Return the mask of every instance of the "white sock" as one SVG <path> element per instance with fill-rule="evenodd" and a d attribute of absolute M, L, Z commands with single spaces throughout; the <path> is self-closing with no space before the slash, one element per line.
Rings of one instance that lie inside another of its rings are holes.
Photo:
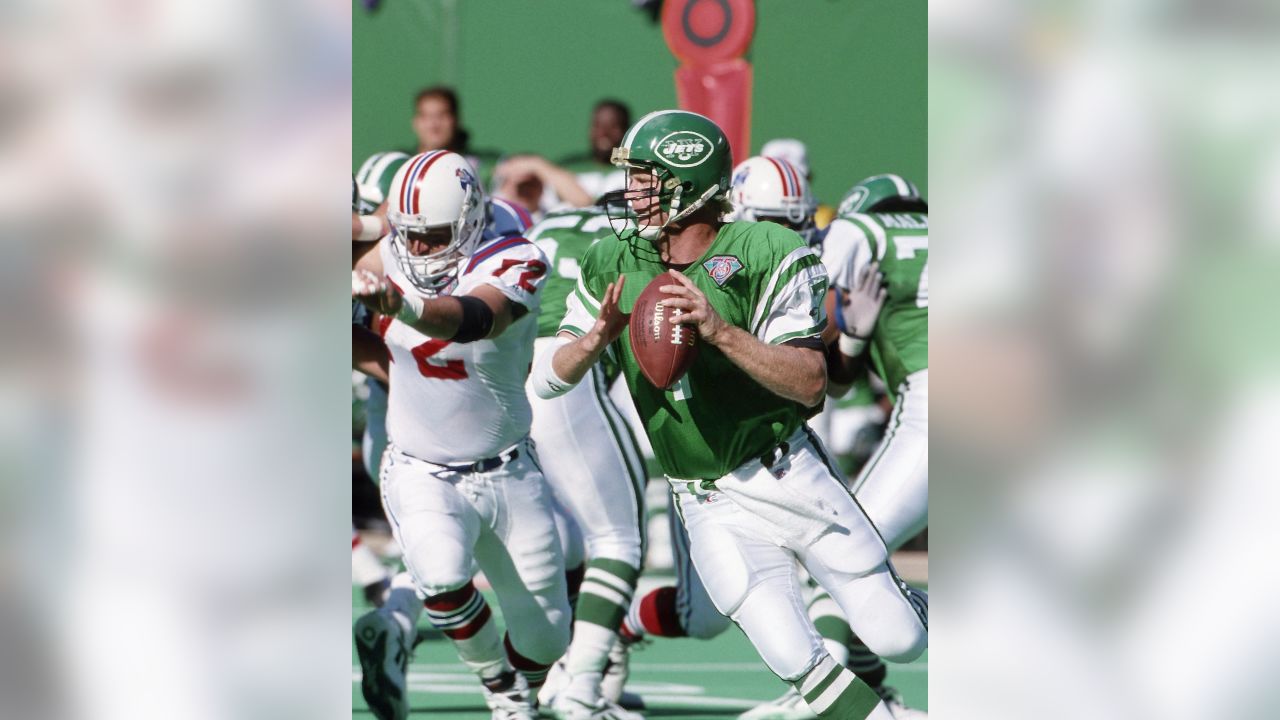
<path fill-rule="evenodd" d="M 563 692 L 564 695 L 592 706 L 600 699 L 600 687 L 603 676 L 602 672 L 596 671 L 594 672 L 585 672 L 572 674 Z"/>
<path fill-rule="evenodd" d="M 574 625 L 573 638 L 566 660 L 566 668 L 572 677 L 584 673 L 601 673 L 608 664 L 608 656 L 616 640 L 616 633 L 599 625 L 577 620 Z"/>
<path fill-rule="evenodd" d="M 391 587 L 383 608 L 392 614 L 402 626 L 405 632 L 410 632 L 415 628 L 423 609 L 423 604 L 416 591 L 412 579 L 408 573 L 403 572 L 396 575 L 392 580 Z"/>

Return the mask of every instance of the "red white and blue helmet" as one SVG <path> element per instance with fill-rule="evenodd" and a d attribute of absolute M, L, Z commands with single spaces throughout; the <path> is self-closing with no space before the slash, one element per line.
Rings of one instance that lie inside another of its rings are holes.
<path fill-rule="evenodd" d="M 812 226 L 817 204 L 810 191 L 808 182 L 803 174 L 786 159 L 755 155 L 740 163 L 733 172 L 729 197 L 732 207 L 729 220 L 753 222 L 763 220 L 786 221 L 801 231 Z"/>
<path fill-rule="evenodd" d="M 487 214 L 485 198 L 472 166 L 460 155 L 442 149 L 412 156 L 396 173 L 389 190 L 387 219 L 393 230 L 390 239 L 392 254 L 411 283 L 424 292 L 437 292 L 451 281 L 459 265 L 473 253 L 482 240 Z M 441 250 L 420 256 L 410 254 L 405 241 L 408 232 L 448 226 L 453 232 L 449 244 Z"/>

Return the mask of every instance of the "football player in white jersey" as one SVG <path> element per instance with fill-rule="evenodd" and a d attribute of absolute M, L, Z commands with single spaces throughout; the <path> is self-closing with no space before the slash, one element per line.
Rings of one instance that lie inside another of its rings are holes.
<path fill-rule="evenodd" d="M 532 356 L 540 291 L 547 271 L 545 254 L 519 236 L 483 240 L 487 205 L 473 170 L 463 157 L 444 150 L 415 155 L 398 170 L 390 188 L 387 216 L 393 231 L 353 270 L 353 295 L 383 317 L 377 328 L 385 346 L 365 334 L 353 349 L 356 363 L 382 365 L 390 383 L 387 414 L 388 445 L 380 470 L 382 501 L 416 588 L 394 585 L 384 606 L 357 622 L 357 647 L 365 675 L 361 688 L 377 716 L 406 718 L 405 671 L 416 619 L 424 605 L 430 622 L 453 641 L 462 661 L 479 675 L 494 720 L 533 720 L 533 691 L 569 643 L 570 621 L 562 554 L 548 489 L 528 437 L 532 412 L 523 388 Z M 473 564 L 483 570 L 498 598 L 508 628 L 503 638 L 488 606 L 472 582 Z"/>

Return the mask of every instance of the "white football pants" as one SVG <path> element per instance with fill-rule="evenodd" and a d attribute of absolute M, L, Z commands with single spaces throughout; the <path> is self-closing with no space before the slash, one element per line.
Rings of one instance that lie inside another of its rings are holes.
<path fill-rule="evenodd" d="M 927 645 L 927 609 L 921 597 L 912 594 L 888 564 L 887 551 L 875 528 L 854 500 L 814 434 L 805 426 L 788 441 L 791 450 L 773 466 L 787 470 L 780 479 L 755 458 L 732 471 L 735 476 L 748 483 L 779 483 L 797 495 L 819 501 L 834 509 L 841 522 L 836 531 L 823 534 L 809 546 L 798 546 L 763 532 L 761 518 L 743 509 L 722 492 L 690 493 L 684 483 L 675 484 L 678 506 L 690 537 L 692 559 L 714 605 L 742 628 L 773 673 L 789 682 L 804 676 L 826 653 L 822 640 L 807 615 L 803 588 L 793 566 L 798 561 L 841 607 L 855 632 L 874 653 L 896 662 L 907 662 L 919 656 Z M 785 527 L 787 509 L 780 508 L 767 520 Z"/>
<path fill-rule="evenodd" d="M 483 571 L 495 591 L 511 641 L 520 654 L 536 662 L 550 664 L 560 657 L 569 643 L 571 614 L 568 604 L 563 556 L 552 510 L 551 495 L 527 440 L 518 445 L 520 456 L 488 473 L 455 473 L 404 454 L 393 442 L 387 447 L 381 471 L 381 489 L 384 508 L 408 568 L 420 592 L 429 597 L 460 588 L 472 578 L 475 563 Z"/>
<path fill-rule="evenodd" d="M 851 490 L 880 533 L 889 549 L 894 550 L 923 530 L 928 525 L 928 369 L 909 375 L 897 389 L 897 399 L 882 441 L 851 486 Z"/>
<path fill-rule="evenodd" d="M 589 559 L 611 558 L 639 568 L 643 557 L 643 535 L 646 523 L 644 492 L 647 475 L 638 445 L 626 422 L 609 397 L 603 373 L 597 363 L 580 383 L 564 395 L 549 400 L 540 398 L 530 388 L 528 395 L 533 413 L 531 434 L 547 481 L 560 504 L 567 510 L 581 530 Z M 539 362 L 538 355 L 556 346 L 550 338 L 540 338 L 535 345 L 535 364 Z"/>

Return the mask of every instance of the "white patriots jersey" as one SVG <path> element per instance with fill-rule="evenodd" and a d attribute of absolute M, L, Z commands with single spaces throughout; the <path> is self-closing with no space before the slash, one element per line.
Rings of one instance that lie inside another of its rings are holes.
<path fill-rule="evenodd" d="M 510 301 L 529 310 L 497 337 L 463 344 L 429 337 L 397 320 L 383 317 L 378 327 L 390 352 L 390 389 L 386 419 L 388 437 L 403 453 L 431 463 L 455 465 L 491 458 L 520 441 L 530 431 L 531 411 L 525 390 L 536 336 L 541 290 L 546 279 L 547 258 L 537 246 L 520 237 L 503 237 L 486 242 L 458 268 L 458 277 L 442 294 L 461 296 L 484 284 L 498 288 Z M 431 297 L 416 290 L 395 262 L 387 238 L 379 247 L 387 276 L 403 293 L 415 293 L 424 298 Z"/>

